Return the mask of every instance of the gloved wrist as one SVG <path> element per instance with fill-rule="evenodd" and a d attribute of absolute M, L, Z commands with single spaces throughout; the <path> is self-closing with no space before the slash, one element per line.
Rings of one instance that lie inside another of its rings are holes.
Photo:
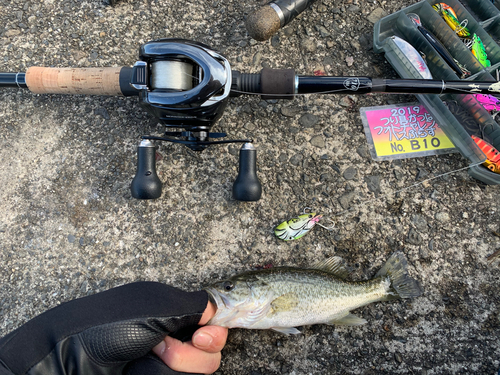
<path fill-rule="evenodd" d="M 64 373 L 81 374 L 111 374 L 120 373 L 130 361 L 145 355 L 166 336 L 184 327 L 198 324 L 208 302 L 207 292 L 185 292 L 164 284 L 149 282 L 139 282 L 112 289 L 108 291 L 65 303 L 35 318 L 0 340 L 0 361 L 11 371 L 16 374 L 43 374 L 47 373 L 56 374 Z"/>

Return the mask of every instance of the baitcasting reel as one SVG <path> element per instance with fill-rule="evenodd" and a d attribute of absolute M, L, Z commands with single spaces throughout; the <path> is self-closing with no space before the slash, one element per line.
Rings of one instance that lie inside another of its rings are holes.
<path fill-rule="evenodd" d="M 231 92 L 232 74 L 229 63 L 225 58 L 201 43 L 178 39 L 164 39 L 143 44 L 140 49 L 139 61 L 133 66 L 130 81 L 131 87 L 137 91 L 141 105 L 167 127 L 165 137 L 143 136 L 138 149 L 137 173 L 132 182 L 131 189 L 133 197 L 140 199 L 153 199 L 161 196 L 161 182 L 156 173 L 155 160 L 155 147 L 153 140 L 184 144 L 194 151 L 202 151 L 210 145 L 229 143 L 244 143 L 239 155 L 239 174 L 233 186 L 233 195 L 236 200 L 255 201 L 260 198 L 262 189 L 256 174 L 256 150 L 251 140 L 227 140 L 211 141 L 210 138 L 224 138 L 226 133 L 213 133 L 209 130 L 222 115 Z"/>
<path fill-rule="evenodd" d="M 201 43 L 179 39 L 163 39 L 147 43 L 140 48 L 140 60 L 132 67 L 79 68 L 31 67 L 24 73 L 0 73 L 0 87 L 13 87 L 29 89 L 34 94 L 69 94 L 138 96 L 143 107 L 167 127 L 165 137 L 143 136 L 138 148 L 137 172 L 131 184 L 132 195 L 139 199 L 154 199 L 161 195 L 161 182 L 156 174 L 154 141 L 165 141 L 183 144 L 195 151 L 202 151 L 210 145 L 237 142 L 244 143 L 240 151 L 238 176 L 233 186 L 233 198 L 244 201 L 255 201 L 260 198 L 262 189 L 256 174 L 256 150 L 251 140 L 211 140 L 225 137 L 226 133 L 211 133 L 210 129 L 222 115 L 229 97 L 249 93 L 259 94 L 264 99 L 293 99 L 295 94 L 365 94 L 369 93 L 456 94 L 483 94 L 500 96 L 500 81 L 479 81 L 428 79 L 387 79 L 358 76 L 339 77 L 333 76 L 314 76 L 296 75 L 293 69 L 274 69 L 264 68 L 260 73 L 250 74 L 231 71 L 228 61 L 222 56 Z M 478 157 L 485 154 L 474 145 L 477 149 Z M 469 139 L 473 146 L 475 141 Z"/>

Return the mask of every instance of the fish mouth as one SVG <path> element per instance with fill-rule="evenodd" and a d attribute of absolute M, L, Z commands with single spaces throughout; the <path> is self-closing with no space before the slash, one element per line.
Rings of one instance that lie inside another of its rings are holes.
<path fill-rule="evenodd" d="M 214 315 L 206 324 L 209 325 L 217 325 L 225 327 L 229 327 L 226 323 L 230 322 L 237 310 L 232 309 L 230 301 L 226 296 L 220 293 L 214 288 L 206 288 L 205 290 L 208 294 L 209 300 L 216 305 L 216 311 Z"/>
<path fill-rule="evenodd" d="M 209 299 L 210 301 L 216 305 L 218 311 L 221 308 L 227 308 L 229 303 L 229 301 L 226 296 L 225 296 L 221 294 L 214 288 L 207 288 L 204 290 L 208 293 Z"/>

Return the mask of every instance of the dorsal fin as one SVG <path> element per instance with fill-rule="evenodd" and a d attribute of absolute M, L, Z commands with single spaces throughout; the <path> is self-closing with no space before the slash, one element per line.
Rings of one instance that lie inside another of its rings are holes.
<path fill-rule="evenodd" d="M 311 268 L 327 272 L 336 276 L 341 279 L 345 279 L 350 273 L 350 269 L 346 266 L 344 260 L 340 257 L 334 256 L 318 262 L 314 264 Z"/>

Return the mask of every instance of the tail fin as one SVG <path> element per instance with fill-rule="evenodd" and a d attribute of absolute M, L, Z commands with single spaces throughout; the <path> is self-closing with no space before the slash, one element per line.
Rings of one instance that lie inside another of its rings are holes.
<path fill-rule="evenodd" d="M 422 289 L 417 280 L 410 277 L 407 272 L 408 263 L 403 253 L 398 251 L 392 254 L 383 267 L 377 272 L 376 277 L 381 277 L 388 276 L 391 282 L 389 294 L 386 298 L 386 300 L 401 298 L 412 298 L 420 296 L 422 293 Z"/>

